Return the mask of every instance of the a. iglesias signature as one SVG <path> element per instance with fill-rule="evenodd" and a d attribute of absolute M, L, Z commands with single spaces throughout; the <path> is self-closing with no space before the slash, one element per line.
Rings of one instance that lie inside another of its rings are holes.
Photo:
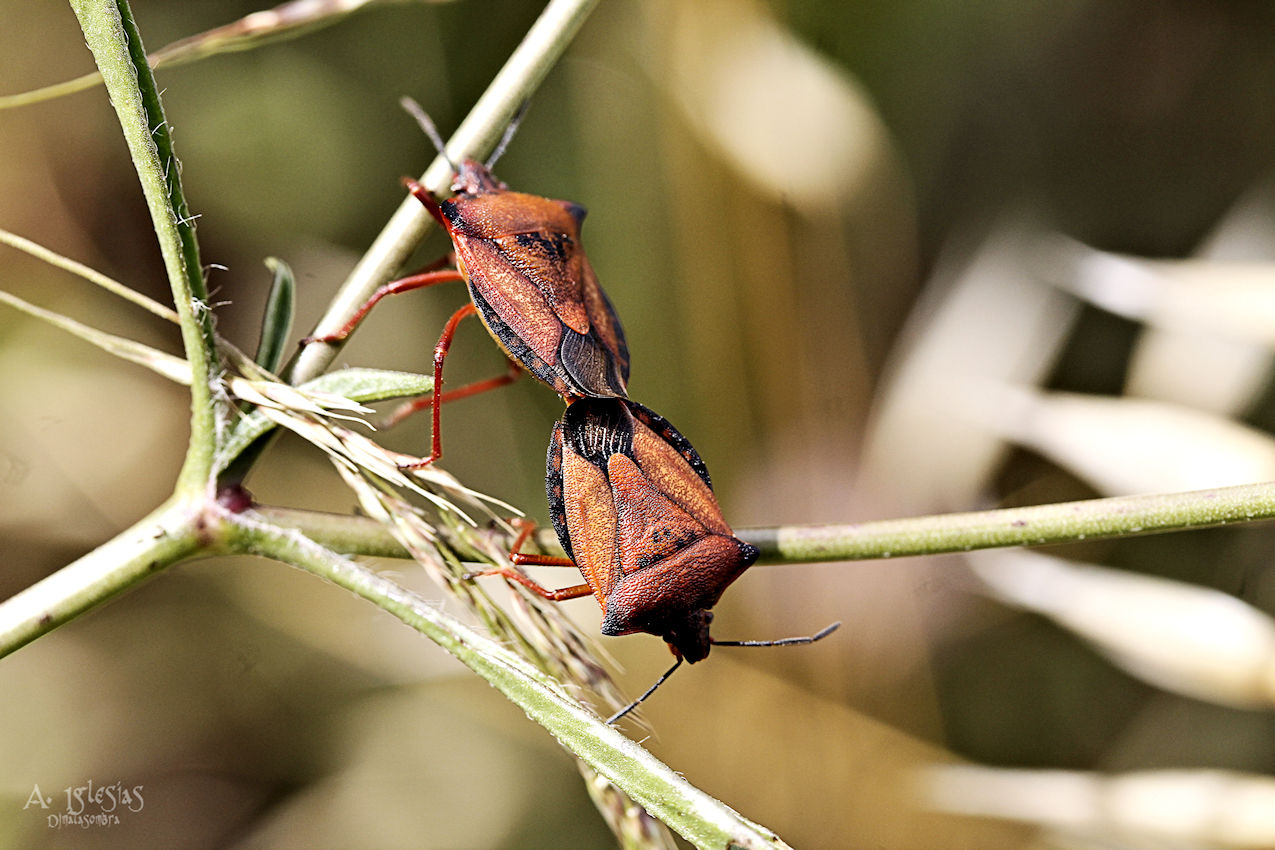
<path fill-rule="evenodd" d="M 45 795 L 38 783 L 34 785 L 23 806 L 24 811 L 35 809 L 44 814 L 48 828 L 55 829 L 70 826 L 85 828 L 114 826 L 121 824 L 121 816 L 140 813 L 145 805 L 143 785 L 128 785 L 120 780 L 107 785 L 90 781 L 86 783 L 64 787 L 59 795 Z"/>

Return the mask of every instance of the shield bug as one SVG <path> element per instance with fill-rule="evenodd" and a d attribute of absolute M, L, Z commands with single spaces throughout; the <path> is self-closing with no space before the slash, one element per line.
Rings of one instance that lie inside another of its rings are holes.
<path fill-rule="evenodd" d="M 646 631 L 665 640 L 678 661 L 648 692 L 607 722 L 614 722 L 642 701 L 684 661 L 694 663 L 706 657 L 713 645 L 780 645 L 814 642 L 834 630 L 835 625 L 814 636 L 774 641 L 720 641 L 710 637 L 711 611 L 725 589 L 758 558 L 758 549 L 736 537 L 721 515 L 704 462 L 690 443 L 667 420 L 642 405 L 627 400 L 587 398 L 571 403 L 552 433 L 547 461 L 546 483 L 553 525 L 568 559 L 522 554 L 517 551 L 531 530 L 525 526 L 515 543 L 511 561 L 524 565 L 576 565 L 586 583 L 550 591 L 514 569 L 491 569 L 474 575 L 502 574 L 553 602 L 593 594 L 603 609 L 602 634 L 614 636 Z"/>
<path fill-rule="evenodd" d="M 452 315 L 434 351 L 434 395 L 418 400 L 394 419 L 427 405 L 433 408 L 432 454 L 417 465 L 424 466 L 440 458 L 439 404 L 513 381 L 520 366 L 568 400 L 584 397 L 626 397 L 630 359 L 621 324 L 580 244 L 580 230 L 586 211 L 578 204 L 512 191 L 492 174 L 491 167 L 516 127 L 514 123 L 487 164 L 467 159 L 457 167 L 451 197 L 440 203 L 416 181 L 405 181 L 410 190 L 447 232 L 453 242 L 455 269 L 433 269 L 381 286 L 338 333 L 302 342 L 334 342 L 345 338 L 377 302 L 386 296 L 449 281 L 465 280 L 472 302 Z M 508 374 L 442 394 L 442 366 L 458 322 L 475 313 L 514 365 Z M 418 105 L 405 99 L 404 106 L 415 115 L 441 154 L 445 147 L 432 123 Z"/>

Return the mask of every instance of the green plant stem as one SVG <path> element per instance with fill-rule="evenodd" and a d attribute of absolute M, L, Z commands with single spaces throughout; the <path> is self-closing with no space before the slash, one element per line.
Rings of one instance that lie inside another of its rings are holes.
<path fill-rule="evenodd" d="M 169 130 L 139 34 L 125 0 L 70 0 L 117 114 L 137 172 L 163 256 L 181 326 L 186 358 L 192 368 L 192 395 L 191 440 L 177 487 L 179 494 L 201 492 L 208 486 L 214 458 L 217 415 L 213 391 L 219 371 L 213 330 L 191 217 L 186 206 Z"/>
<path fill-rule="evenodd" d="M 794 526 L 739 531 L 740 536 L 762 549 L 762 560 L 790 563 L 897 557 L 1010 546 L 1031 546 L 1083 541 L 1089 539 L 1159 533 L 1275 518 L 1275 484 L 1265 483 L 1180 493 L 1118 497 L 1034 506 L 840 525 Z"/>
<path fill-rule="evenodd" d="M 648 812 L 700 847 L 785 848 L 779 838 L 700 790 L 568 695 L 557 682 L 508 650 L 441 611 L 438 606 L 363 567 L 324 548 L 304 536 L 243 516 L 227 520 L 230 547 L 295 565 L 348 590 L 369 601 L 433 640 L 487 681 L 558 739 L 565 747 L 643 806 Z"/>
<path fill-rule="evenodd" d="M 262 505 L 257 508 L 258 515 L 265 521 L 280 528 L 294 530 L 320 545 L 334 552 L 346 555 L 408 559 L 413 557 L 380 521 L 364 516 L 331 513 Z"/>
<path fill-rule="evenodd" d="M 735 533 L 761 550 L 760 565 L 876 559 L 1012 546 L 1034 546 L 1178 531 L 1275 518 L 1275 484 L 1257 484 L 1191 492 L 1107 498 L 1045 505 L 844 524 L 742 528 Z M 379 523 L 367 518 L 263 506 L 262 512 L 280 525 L 297 529 L 341 553 L 399 558 L 410 556 Z M 536 533 L 536 544 L 549 554 L 562 554 L 552 529 L 541 528 Z"/>
<path fill-rule="evenodd" d="M 172 499 L 110 541 L 0 604 L 0 656 L 6 655 L 80 614 L 134 586 L 150 575 L 180 560 L 194 556 L 202 550 L 190 503 Z"/>
<path fill-rule="evenodd" d="M 493 148 L 520 105 L 528 100 L 559 58 L 599 0 L 552 0 L 450 139 L 446 150 L 453 161 L 482 156 Z M 391 279 L 403 267 L 411 253 L 427 233 L 433 221 L 420 202 L 408 195 L 348 277 L 310 336 L 327 336 L 340 330 L 379 286 Z M 290 365 L 286 376 L 294 384 L 311 380 L 329 367 L 339 351 L 339 344 L 311 345 L 303 349 Z M 434 194 L 442 194 L 449 188 L 453 170 L 442 155 L 434 160 L 419 181 Z"/>

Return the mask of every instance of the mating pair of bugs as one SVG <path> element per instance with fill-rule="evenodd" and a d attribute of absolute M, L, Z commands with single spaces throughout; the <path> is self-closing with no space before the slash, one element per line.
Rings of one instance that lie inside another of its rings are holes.
<path fill-rule="evenodd" d="M 474 576 L 499 574 L 554 602 L 594 594 L 604 611 L 601 633 L 613 636 L 645 631 L 665 639 L 677 661 L 647 692 L 607 721 L 612 724 L 652 693 L 684 660 L 692 664 L 706 657 L 713 645 L 767 646 L 814 642 L 834 630 L 837 623 L 812 636 L 772 641 L 718 641 L 710 636 L 711 610 L 725 589 L 758 558 L 758 549 L 734 536 L 716 501 L 707 468 L 690 442 L 662 416 L 628 398 L 629 354 L 621 324 L 579 243 L 585 210 L 577 204 L 512 191 L 489 170 L 515 129 L 513 124 L 487 165 L 469 159 L 455 167 L 452 197 L 439 203 L 421 184 L 408 180 L 407 187 L 449 234 L 455 253 L 430 269 L 382 286 L 337 334 L 306 341 L 335 342 L 347 336 L 378 300 L 390 295 L 449 281 L 466 281 L 471 300 L 448 320 L 434 353 L 434 394 L 413 403 L 413 409 L 432 407 L 432 453 L 413 466 L 425 466 L 441 458 L 440 404 L 513 381 L 523 369 L 555 390 L 569 406 L 551 433 L 545 483 L 553 524 L 567 559 L 520 553 L 533 527 L 524 523 L 510 557 L 514 565 L 576 565 L 583 574 L 584 584 L 551 591 L 512 567 L 483 570 Z M 476 313 L 511 361 L 509 373 L 443 393 L 443 364 L 459 322 Z M 425 113 L 413 101 L 403 101 L 442 154 L 445 146 Z"/>

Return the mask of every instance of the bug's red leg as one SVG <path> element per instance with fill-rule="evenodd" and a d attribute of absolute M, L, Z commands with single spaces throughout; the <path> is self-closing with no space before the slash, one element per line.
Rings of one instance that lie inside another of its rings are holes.
<path fill-rule="evenodd" d="M 510 559 L 519 554 L 522 547 L 534 532 L 537 524 L 532 520 L 519 517 L 515 517 L 510 520 L 510 525 L 518 530 L 518 533 L 510 547 Z"/>
<path fill-rule="evenodd" d="M 563 601 L 593 594 L 592 589 L 587 583 L 556 590 L 547 589 L 525 575 L 509 568 L 491 568 L 467 574 L 466 578 L 472 579 L 483 576 L 498 575 L 517 582 L 543 598 L 552 601 Z M 525 564 L 563 566 L 576 566 L 570 559 L 536 555 L 528 555 L 518 551 L 534 531 L 536 523 L 523 520 L 514 520 L 513 524 L 519 528 L 519 533 L 512 544 L 510 556 L 511 561 L 516 564 Z"/>
<path fill-rule="evenodd" d="M 318 337 L 306 337 L 299 343 L 304 346 L 316 342 L 332 343 L 345 340 L 376 303 L 387 296 L 446 282 L 462 281 L 464 276 L 455 268 L 437 271 L 430 271 L 409 276 L 386 284 L 378 288 L 372 295 L 353 315 L 346 325 L 335 333 Z"/>
<path fill-rule="evenodd" d="M 439 404 L 471 396 L 512 383 L 522 374 L 522 369 L 513 361 L 509 359 L 507 374 L 483 380 L 441 394 Z M 391 427 L 416 412 L 433 404 L 433 394 L 431 393 L 401 405 L 390 414 L 384 422 L 384 427 Z"/>
<path fill-rule="evenodd" d="M 443 393 L 439 392 L 443 385 L 443 365 L 458 325 L 465 318 L 478 312 L 476 306 L 471 302 L 458 309 L 447 322 L 435 348 L 434 357 L 434 392 L 432 396 L 432 432 L 431 453 L 429 457 L 399 467 L 403 469 L 419 469 L 434 463 L 442 456 L 440 427 L 440 410 Z"/>
<path fill-rule="evenodd" d="M 511 553 L 510 558 L 515 565 L 524 566 L 555 566 L 559 567 L 576 566 L 570 558 L 522 553 Z"/>
<path fill-rule="evenodd" d="M 523 574 L 508 568 L 492 568 L 468 574 L 466 578 L 475 578 L 483 576 L 498 575 L 517 582 L 544 599 L 555 602 L 578 598 L 594 593 L 589 585 L 585 584 L 554 590 L 547 589 L 530 578 Z"/>
<path fill-rule="evenodd" d="M 509 523 L 519 531 L 511 546 L 509 557 L 512 563 L 519 565 L 566 566 L 576 566 L 570 558 L 527 554 L 520 551 L 522 547 L 534 532 L 537 524 L 532 520 L 524 518 L 512 518 Z"/>

